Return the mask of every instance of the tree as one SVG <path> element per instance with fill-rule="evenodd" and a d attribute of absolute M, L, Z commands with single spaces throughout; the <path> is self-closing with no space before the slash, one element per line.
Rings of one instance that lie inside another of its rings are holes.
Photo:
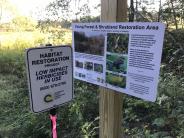
<path fill-rule="evenodd" d="M 134 21 L 134 16 L 135 12 L 134 5 L 134 0 L 131 0 L 130 2 L 130 4 L 129 13 L 130 11 L 129 16 L 129 21 L 132 22 Z"/>
<path fill-rule="evenodd" d="M 138 0 L 130 0 L 129 15 L 129 21 L 131 22 L 135 20 L 138 21 L 158 21 L 158 15 L 157 15 L 159 12 L 155 10 L 154 9 L 154 1 L 152 0 L 153 1 L 143 0 L 144 1 Z"/>
<path fill-rule="evenodd" d="M 67 20 L 70 16 L 69 16 L 71 12 L 69 9 L 69 3 L 72 1 L 70 0 L 55 0 L 55 1 L 50 3 L 47 7 L 46 9 L 48 12 L 47 14 L 49 19 L 54 20 L 52 21 L 61 20 L 59 21 L 63 20 Z"/>
<path fill-rule="evenodd" d="M 10 14 L 13 15 L 11 14 L 16 15 L 18 14 L 18 12 L 15 6 L 11 4 L 9 0 L 0 0 L 0 24 L 2 21 L 3 17 L 8 15 Z"/>
<path fill-rule="evenodd" d="M 20 30 L 23 31 L 30 31 L 34 30 L 37 24 L 37 22 L 32 19 L 28 17 L 22 16 L 18 16 L 12 19 L 12 23 L 14 27 L 14 29 L 20 31 Z"/>
<path fill-rule="evenodd" d="M 174 22 L 176 29 L 178 29 L 178 26 L 176 13 L 174 5 L 174 0 L 170 0 L 171 6 L 173 12 Z"/>
<path fill-rule="evenodd" d="M 175 27 L 175 29 L 178 29 L 179 28 L 179 24 L 183 24 L 182 23 L 184 19 L 184 0 L 167 0 L 165 4 L 164 5 L 163 11 L 162 14 L 163 12 L 162 18 L 163 16 L 163 21 L 164 21 L 168 24 L 169 24 L 173 23 Z"/>
<path fill-rule="evenodd" d="M 55 0 L 55 1 L 49 4 L 46 9 L 48 12 L 48 18 L 55 21 L 57 20 L 61 21 L 65 20 L 70 21 L 74 20 L 76 21 L 80 21 L 82 17 L 87 17 L 91 16 L 91 10 L 99 10 L 97 9 L 101 6 L 100 5 L 99 3 L 95 3 L 95 5 L 91 5 L 90 1 L 88 0 Z"/>

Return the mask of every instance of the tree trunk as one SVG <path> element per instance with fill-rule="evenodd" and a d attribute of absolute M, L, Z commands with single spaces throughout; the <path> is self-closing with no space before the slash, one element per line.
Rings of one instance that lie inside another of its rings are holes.
<path fill-rule="evenodd" d="M 174 6 L 173 0 L 170 0 L 172 8 L 174 20 L 175 25 L 176 29 L 178 29 L 177 18 Z"/>
<path fill-rule="evenodd" d="M 129 22 L 133 22 L 134 20 L 135 9 L 134 8 L 134 0 L 131 0 L 130 3 L 130 11 L 129 18 Z"/>

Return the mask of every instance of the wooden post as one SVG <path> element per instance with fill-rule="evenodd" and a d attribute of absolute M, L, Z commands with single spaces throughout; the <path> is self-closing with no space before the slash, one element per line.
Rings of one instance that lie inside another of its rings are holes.
<path fill-rule="evenodd" d="M 121 136 L 121 126 L 122 120 L 121 122 L 122 110 L 122 94 L 106 88 L 100 87 L 100 103 L 99 107 L 100 111 L 100 138 L 120 138 Z M 101 0 L 101 22 L 116 22 L 127 21 L 127 0 Z"/>

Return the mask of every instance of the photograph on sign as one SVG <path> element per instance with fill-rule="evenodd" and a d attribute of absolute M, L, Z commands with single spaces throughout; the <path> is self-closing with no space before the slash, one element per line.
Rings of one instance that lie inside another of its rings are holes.
<path fill-rule="evenodd" d="M 150 101 L 156 101 L 158 80 L 159 76 L 160 64 L 162 51 L 165 26 L 161 23 L 76 23 L 72 24 L 73 32 L 73 45 L 74 49 L 73 53 L 74 59 L 74 78 L 85 81 L 101 86 L 134 96 Z"/>
<path fill-rule="evenodd" d="M 49 47 L 40 47 L 27 49 L 26 54 L 26 61 L 27 69 L 28 83 L 30 95 L 30 102 L 32 111 L 36 113 L 45 111 L 59 106 L 60 105 L 70 101 L 73 97 L 73 65 L 72 50 L 71 46 L 51 46 Z"/>
<path fill-rule="evenodd" d="M 102 34 L 97 33 L 93 32 L 79 32 L 75 31 L 74 33 L 75 41 L 74 40 L 75 46 L 75 52 L 83 53 L 88 54 L 103 56 L 104 54 L 104 44 L 105 36 Z"/>
<path fill-rule="evenodd" d="M 105 34 L 97 32 L 88 32 L 78 31 L 74 31 L 73 34 L 75 39 L 74 43 L 75 47 L 75 53 L 77 54 L 73 55 L 79 57 L 74 60 L 74 65 L 76 70 L 80 70 L 75 72 L 75 76 L 82 79 L 82 80 L 86 80 L 90 81 L 90 80 L 94 81 L 98 81 L 98 83 L 103 82 L 105 78 L 103 77 L 106 77 L 102 74 L 105 72 L 103 62 L 105 58 L 104 57 L 105 47 L 104 41 L 105 43 Z"/>

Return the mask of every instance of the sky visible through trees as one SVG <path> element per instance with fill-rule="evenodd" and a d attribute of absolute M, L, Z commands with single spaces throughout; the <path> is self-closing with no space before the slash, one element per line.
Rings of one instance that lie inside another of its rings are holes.
<path fill-rule="evenodd" d="M 32 17 L 37 20 L 40 19 L 45 19 L 47 16 L 45 12 L 46 8 L 49 4 L 50 3 L 57 1 L 55 0 L 19 0 L 1 0 L 0 5 L 3 7 L 5 7 L 3 11 L 2 12 L 2 22 L 7 22 L 11 20 L 15 15 L 15 12 L 10 11 L 14 8 L 15 10 L 16 8 L 16 13 L 20 14 L 19 15 Z M 101 11 L 93 9 L 100 3 L 100 0 L 94 0 L 90 1 L 86 0 L 81 1 L 77 0 L 71 0 L 69 8 L 75 13 L 76 12 L 81 12 L 76 8 L 79 6 L 86 4 L 88 4 L 89 8 L 90 8 L 91 16 L 97 16 L 101 13 L 99 12 Z M 7 1 L 8 4 L 11 5 L 11 10 L 5 9 L 8 7 L 6 6 L 2 6 L 4 5 L 4 1 Z M 67 18 L 71 19 L 72 17 L 74 20 L 75 16 L 75 15 L 71 15 Z"/>
<path fill-rule="evenodd" d="M 2 13 L 2 17 L 1 21 L 4 22 L 10 21 L 13 17 L 15 13 L 24 16 L 28 16 L 32 17 L 37 20 L 38 19 L 43 19 L 47 18 L 47 16 L 45 12 L 46 7 L 51 3 L 55 2 L 56 0 L 15 0 L 1 0 L 1 5 L 4 4 L 5 1 L 11 5 L 11 10 L 15 9 L 14 10 L 13 13 L 8 10 L 4 10 Z M 100 14 L 100 10 L 98 9 L 99 10 L 94 9 L 100 4 L 100 0 L 71 0 L 69 8 L 71 8 L 73 12 L 73 15 L 71 12 L 68 18 L 69 19 L 74 19 L 76 18 L 76 14 L 78 14 L 78 12 L 81 12 L 79 8 L 81 6 L 87 5 L 89 7 L 91 16 L 96 16 Z M 161 2 L 161 6 L 164 4 L 165 0 L 154 0 L 145 2 L 147 1 L 145 0 L 137 0 L 139 10 L 141 9 L 139 8 L 145 7 L 149 10 L 157 11 L 158 13 L 160 1 Z M 134 6 L 136 9 L 136 0 L 134 0 Z M 130 5 L 130 0 L 127 1 L 128 5 Z M 7 7 L 5 6 L 4 6 L 5 8 Z M 15 11 L 16 9 L 16 12 Z"/>

